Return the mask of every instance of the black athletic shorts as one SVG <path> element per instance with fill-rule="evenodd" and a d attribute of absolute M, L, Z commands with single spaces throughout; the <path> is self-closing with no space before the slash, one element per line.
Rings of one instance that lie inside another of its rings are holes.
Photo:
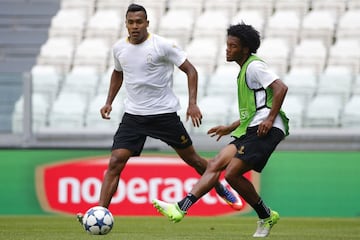
<path fill-rule="evenodd" d="M 112 150 L 123 148 L 132 151 L 134 156 L 139 156 L 143 149 L 147 136 L 160 140 L 177 149 L 183 149 L 192 145 L 192 141 L 179 116 L 175 113 L 171 113 L 151 115 L 142 116 L 125 113 L 122 118 L 122 120 L 117 131 L 114 136 Z"/>
<path fill-rule="evenodd" d="M 246 134 L 230 142 L 230 144 L 234 144 L 238 150 L 234 157 L 241 159 L 240 160 L 244 161 L 253 166 L 254 171 L 261 172 L 265 166 L 268 160 L 278 144 L 284 139 L 284 135 L 283 131 L 275 127 L 271 128 L 266 136 L 260 137 L 257 134 L 258 125 L 247 129 Z"/>

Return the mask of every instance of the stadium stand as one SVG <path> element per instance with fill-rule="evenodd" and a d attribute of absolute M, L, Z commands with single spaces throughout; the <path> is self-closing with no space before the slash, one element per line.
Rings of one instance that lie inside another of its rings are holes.
<path fill-rule="evenodd" d="M 48 119 L 50 107 L 50 103 L 43 94 L 39 93 L 33 93 L 32 98 L 32 110 L 33 112 L 32 127 L 34 131 L 38 131 L 42 128 L 46 127 L 48 124 Z M 12 131 L 15 133 L 21 133 L 23 130 L 23 120 L 24 114 L 23 109 L 24 99 L 22 95 L 16 102 L 12 116 Z"/>
<path fill-rule="evenodd" d="M 274 0 L 239 0 L 238 3 L 239 9 L 244 10 L 261 10 L 266 18 L 267 18 L 273 13 L 274 9 Z"/>
<path fill-rule="evenodd" d="M 49 113 L 49 125 L 43 128 L 56 132 L 66 131 L 69 129 L 75 130 L 84 128 L 85 124 L 85 116 L 87 109 L 87 104 L 86 99 L 82 98 L 79 94 L 71 92 L 62 92 L 55 101 Z"/>
<path fill-rule="evenodd" d="M 350 100 L 346 103 L 341 119 L 341 123 L 342 127 L 354 128 L 358 128 L 358 127 L 360 123 L 360 107 L 359 109 L 360 103 L 360 95 L 353 95 Z"/>
<path fill-rule="evenodd" d="M 149 30 L 174 40 L 186 50 L 189 58 L 199 70 L 199 103 L 210 96 L 226 94 L 228 88 L 214 84 L 224 82 L 215 79 L 229 78 L 236 79 L 236 64 L 227 72 L 228 76 L 221 75 L 225 62 L 225 41 L 226 27 L 231 23 L 244 22 L 255 26 L 261 34 L 262 44 L 258 52 L 289 86 L 288 101 L 283 104 L 293 119 L 291 125 L 294 129 L 323 128 L 342 129 L 353 128 L 360 118 L 358 114 L 346 115 L 358 102 L 354 101 L 360 93 L 360 0 L 226 0 L 222 1 L 212 0 L 121 0 L 0 0 L 0 133 L 21 132 L 19 115 L 24 114 L 18 107 L 22 106 L 24 77 L 29 73 L 32 78 L 33 98 L 36 103 L 41 102 L 39 95 L 44 96 L 48 104 L 45 111 L 46 117 L 38 120 L 33 110 L 33 130 L 39 134 L 44 127 L 47 131 L 57 124 L 60 115 L 67 116 L 59 110 L 64 95 L 71 94 L 80 81 L 80 77 L 71 78 L 76 69 L 95 67 L 95 70 L 85 70 L 94 75 L 87 77 L 91 86 L 91 101 L 82 102 L 74 123 L 69 120 L 60 120 L 75 129 L 79 127 L 87 129 L 101 128 L 103 120 L 99 124 L 96 119 L 99 104 L 107 92 L 113 64 L 111 46 L 118 39 L 127 35 L 127 31 L 124 25 L 124 14 L 129 3 L 134 2 L 144 4 L 147 9 L 150 22 Z M 184 107 L 179 113 L 185 116 L 187 96 L 187 88 L 185 76 L 180 72 L 175 72 L 173 85 Z M 237 115 L 237 103 L 233 99 L 228 109 L 222 109 L 218 111 L 227 116 L 224 122 Z M 332 110 L 322 105 L 323 101 L 330 103 L 334 101 Z M 203 109 L 207 116 L 212 116 L 208 109 Z M 194 130 L 188 125 L 193 133 L 199 134 L 201 130 Z M 114 114 L 114 121 L 118 120 L 119 113 Z M 110 129 L 113 122 L 103 127 Z M 118 99 L 124 99 L 122 93 Z"/>
<path fill-rule="evenodd" d="M 336 128 L 340 126 L 340 110 L 342 106 L 340 97 L 329 94 L 318 94 L 312 99 L 307 108 L 305 112 L 305 118 L 304 125 L 307 127 L 330 128 Z"/>
<path fill-rule="evenodd" d="M 163 36 L 175 39 L 180 46 L 185 47 L 188 43 L 190 41 L 194 23 L 194 14 L 190 11 L 183 9 L 179 9 L 170 9 L 160 20 L 158 33 Z M 184 19 L 180 22 L 179 19 Z"/>
<path fill-rule="evenodd" d="M 235 13 L 231 20 L 231 24 L 236 24 L 242 22 L 249 24 L 255 27 L 260 33 L 261 35 L 264 31 L 264 28 L 266 19 L 264 15 L 263 11 L 254 9 L 256 10 L 240 10 Z"/>
<path fill-rule="evenodd" d="M 318 81 L 318 76 L 313 68 L 303 67 L 292 67 L 290 71 L 284 75 L 283 80 L 288 86 L 288 95 L 295 96 L 301 99 L 302 105 L 307 105 L 311 99 L 312 99 L 316 92 Z"/>
<path fill-rule="evenodd" d="M 360 9 L 351 9 L 347 11 L 344 14 L 339 17 L 337 30 L 336 35 L 337 39 L 344 38 L 354 38 L 358 39 L 360 38 L 360 34 L 359 30 L 360 26 Z"/>
<path fill-rule="evenodd" d="M 324 43 L 327 48 L 332 45 L 334 32 L 335 28 L 335 18 L 334 13 L 329 10 L 313 10 L 304 16 L 302 23 L 302 26 L 300 34 L 301 38 L 312 39 L 310 38 L 321 39 Z"/>
<path fill-rule="evenodd" d="M 289 125 L 291 129 L 301 128 L 303 126 L 304 118 L 304 112 L 306 104 L 305 103 L 302 97 L 303 96 L 295 95 L 288 95 L 285 100 L 283 104 L 282 108 L 286 113 L 287 114 L 289 119 L 290 119 Z"/>
<path fill-rule="evenodd" d="M 63 75 L 59 73 L 55 66 L 47 65 L 35 65 L 31 70 L 32 86 L 32 90 L 34 94 L 41 94 L 45 97 L 46 101 L 50 103 L 50 104 L 54 101 L 57 96 L 60 89 L 60 86 L 63 80 Z"/>
<path fill-rule="evenodd" d="M 0 133 L 7 133 L 12 131 L 12 113 L 14 110 L 16 101 L 22 96 L 23 86 L 23 80 L 24 72 L 29 72 L 36 62 L 36 58 L 39 53 L 40 47 L 48 39 L 48 29 L 52 17 L 59 9 L 59 0 L 32 0 L 27 1 L 11 0 L 1 0 L 0 3 Z"/>
<path fill-rule="evenodd" d="M 299 37 L 301 23 L 301 19 L 297 11 L 293 10 L 279 10 L 269 17 L 267 25 L 264 32 L 266 38 L 271 37 L 279 37 L 287 39 L 291 46 L 297 44 Z"/>
<path fill-rule="evenodd" d="M 120 36 L 121 31 L 123 28 L 123 17 L 121 12 L 120 14 L 117 10 L 111 9 L 99 9 L 91 16 L 86 24 L 85 31 L 85 38 L 102 38 L 106 40 L 107 45 L 111 46 Z"/>
<path fill-rule="evenodd" d="M 60 9 L 59 11 L 52 19 L 49 31 L 49 37 L 67 37 L 71 39 L 74 43 L 76 45 L 82 40 L 84 32 L 86 22 L 88 17 L 85 10 L 76 8 L 72 9 L 67 8 L 65 9 Z"/>
<path fill-rule="evenodd" d="M 360 71 L 360 43 L 359 39 L 355 38 L 337 38 L 336 42 L 329 48 L 328 63 L 328 65 L 346 66 L 351 68 L 353 73 L 356 73 Z"/>
<path fill-rule="evenodd" d="M 276 37 L 268 37 L 264 39 L 263 40 L 258 50 L 257 54 L 262 58 L 281 76 L 282 76 L 288 71 L 290 58 L 291 46 L 289 42 L 286 38 Z"/>
<path fill-rule="evenodd" d="M 338 96 L 341 101 L 339 102 L 342 104 L 346 103 L 346 102 L 350 96 L 351 92 L 351 88 L 353 81 L 353 76 L 350 68 L 342 66 L 328 66 L 319 76 L 319 83 L 317 89 L 317 94 L 330 94 L 334 96 Z"/>
<path fill-rule="evenodd" d="M 327 56 L 327 49 L 325 45 L 322 40 L 316 39 L 311 39 L 303 38 L 299 44 L 294 47 L 294 49 L 291 61 L 291 66 L 298 66 L 309 67 L 313 68 L 316 72 L 318 74 L 324 70 L 326 64 Z"/>
<path fill-rule="evenodd" d="M 235 65 L 227 63 L 228 64 L 223 64 L 218 66 L 214 72 L 214 73 L 209 76 L 209 81 L 206 87 L 206 96 L 225 96 L 223 97 L 230 100 L 236 99 L 237 90 L 236 92 L 237 85 L 236 78 L 238 74 L 239 70 L 239 67 Z"/>
<path fill-rule="evenodd" d="M 216 39 L 218 41 L 217 46 L 221 43 L 225 42 L 225 36 L 227 26 L 229 25 L 230 17 L 226 15 L 226 11 L 222 9 L 206 9 L 203 13 L 199 15 L 195 21 L 193 31 L 193 39 L 200 38 L 205 38 L 207 37 Z"/>
<path fill-rule="evenodd" d="M 83 98 L 87 102 L 89 102 L 91 98 L 95 96 L 96 92 L 96 88 L 98 87 L 100 76 L 98 69 L 96 67 L 87 65 L 80 65 L 78 66 L 74 66 L 70 72 L 66 76 L 62 84 L 62 87 L 59 94 L 64 93 L 75 93 Z"/>
<path fill-rule="evenodd" d="M 301 19 L 309 10 L 310 6 L 310 1 L 298 0 L 277 0 L 275 1 L 274 2 L 274 9 L 279 10 L 293 10 L 297 12 Z"/>
<path fill-rule="evenodd" d="M 38 55 L 36 63 L 40 65 L 47 65 L 56 66 L 57 70 L 64 74 L 70 71 L 73 63 L 73 59 L 74 53 L 76 49 L 76 46 L 73 40 L 69 37 L 52 37 L 47 39 L 47 41 L 41 46 L 39 55 Z"/>
<path fill-rule="evenodd" d="M 107 96 L 107 93 L 98 94 L 98 95 L 89 101 L 88 110 L 85 115 L 85 121 L 84 123 L 86 128 L 90 131 L 100 131 L 107 130 L 113 132 L 119 124 L 120 120 L 123 110 L 122 102 L 124 99 L 125 95 L 120 95 L 114 102 L 112 106 L 112 110 L 110 118 L 108 121 L 105 121 L 101 118 L 99 118 L 99 109 L 102 107 Z"/>

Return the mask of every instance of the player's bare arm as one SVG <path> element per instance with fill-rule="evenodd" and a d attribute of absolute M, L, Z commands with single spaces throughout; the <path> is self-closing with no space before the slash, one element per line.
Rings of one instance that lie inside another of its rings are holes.
<path fill-rule="evenodd" d="M 279 78 L 272 83 L 268 86 L 273 90 L 273 100 L 272 107 L 267 118 L 259 125 L 257 133 L 258 133 L 258 136 L 265 136 L 272 127 L 276 117 L 277 116 L 279 112 L 287 92 L 288 88 Z"/>
<path fill-rule="evenodd" d="M 109 89 L 108 94 L 105 105 L 100 109 L 100 112 L 103 119 L 110 119 L 110 113 L 112 110 L 112 103 L 118 92 L 121 87 L 123 80 L 123 72 L 119 72 L 115 70 L 114 70 L 111 76 L 110 85 Z"/>
<path fill-rule="evenodd" d="M 201 125 L 202 115 L 200 110 L 198 106 L 197 105 L 197 94 L 198 76 L 197 72 L 194 66 L 187 60 L 185 60 L 185 62 L 178 68 L 181 70 L 187 75 L 188 82 L 189 100 L 187 111 L 186 122 L 190 116 L 191 119 L 193 124 L 193 126 L 198 127 Z"/>
<path fill-rule="evenodd" d="M 233 131 L 240 125 L 240 120 L 238 120 L 227 126 L 224 126 L 222 125 L 211 128 L 207 133 L 211 135 L 209 136 L 212 137 L 218 136 L 216 140 L 217 141 L 219 141 L 220 140 L 222 136 L 230 134 Z"/>

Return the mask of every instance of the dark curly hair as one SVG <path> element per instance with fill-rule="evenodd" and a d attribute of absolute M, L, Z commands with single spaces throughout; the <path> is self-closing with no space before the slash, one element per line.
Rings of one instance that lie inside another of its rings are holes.
<path fill-rule="evenodd" d="M 230 26 L 227 30 L 227 35 L 229 36 L 233 36 L 238 38 L 243 46 L 244 47 L 248 47 L 251 54 L 252 53 L 256 53 L 260 45 L 260 36 L 259 32 L 250 25 L 248 25 L 243 22 L 235 25 L 230 25 Z"/>

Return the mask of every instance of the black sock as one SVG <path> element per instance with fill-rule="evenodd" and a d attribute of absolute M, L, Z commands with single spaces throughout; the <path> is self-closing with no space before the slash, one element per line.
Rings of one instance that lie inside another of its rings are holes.
<path fill-rule="evenodd" d="M 216 184 L 215 187 L 215 189 L 218 195 L 223 196 L 225 191 L 224 189 L 225 187 L 221 184 Z"/>
<path fill-rule="evenodd" d="M 198 199 L 197 197 L 190 193 L 188 193 L 187 196 L 177 203 L 179 207 L 182 211 L 187 212 L 187 211 Z"/>
<path fill-rule="evenodd" d="M 265 204 L 261 198 L 260 199 L 256 204 L 252 206 L 254 210 L 255 210 L 257 214 L 260 219 L 265 219 L 269 217 L 270 217 L 270 210 Z"/>

